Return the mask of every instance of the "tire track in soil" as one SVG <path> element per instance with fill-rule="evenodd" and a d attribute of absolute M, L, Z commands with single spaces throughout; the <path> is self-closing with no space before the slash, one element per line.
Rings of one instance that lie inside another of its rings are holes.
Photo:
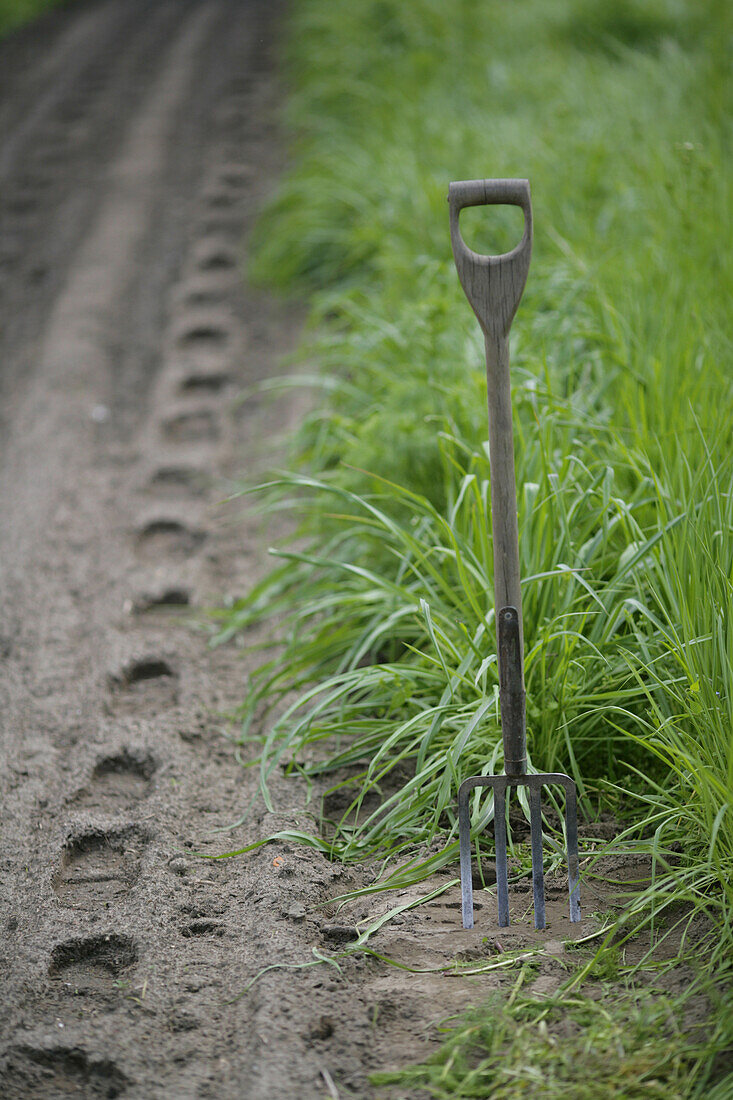
<path fill-rule="evenodd" d="M 284 827 L 310 828 L 298 781 L 274 780 L 276 813 L 259 813 L 224 839 L 213 831 L 238 819 L 256 791 L 256 776 L 236 765 L 221 716 L 241 700 L 247 660 L 233 649 L 208 653 L 180 616 L 247 587 L 265 567 L 258 525 L 237 506 L 220 507 L 222 480 L 256 466 L 262 442 L 298 415 L 297 403 L 272 407 L 231 400 L 243 387 L 272 373 L 297 336 L 297 310 L 240 285 L 241 240 L 281 166 L 272 124 L 277 100 L 269 57 L 278 11 L 264 0 L 183 0 L 179 3 L 108 0 L 73 6 L 16 39 L 24 63 L 7 66 L 4 88 L 24 108 L 21 122 L 0 110 L 0 159 L 12 216 L 0 224 L 0 256 L 18 244 L 18 202 L 34 177 L 47 197 L 26 221 L 13 279 L 1 279 L 4 427 L 0 441 L 0 559 L 2 566 L 0 725 L 4 846 L 0 859 L 0 1073 L 4 1097 L 324 1097 L 329 1074 L 342 1096 L 369 1097 L 368 1072 L 420 1056 L 436 1035 L 429 1025 L 481 995 L 487 985 L 387 969 L 375 961 L 351 960 L 341 969 L 270 970 L 241 998 L 245 984 L 268 964 L 312 960 L 312 950 L 337 951 L 357 920 L 384 911 L 408 895 L 353 905 L 346 915 L 323 903 L 348 887 L 369 882 L 368 869 L 342 870 L 319 855 L 279 844 L 240 860 L 206 863 L 192 853 L 243 845 Z M 406 913 L 378 936 L 379 949 L 419 968 L 444 963 L 461 948 L 481 953 L 486 926 L 459 937 L 456 890 L 418 914 Z M 41 134 L 64 158 L 47 158 L 31 178 L 26 152 L 42 148 Z M 35 282 L 17 276 L 50 258 L 49 274 Z M 507 933 L 506 944 L 527 942 L 527 932 Z M 81 138 L 68 142 L 69 127 L 81 122 Z M 562 904 L 549 902 L 557 930 Z"/>
<path fill-rule="evenodd" d="M 17 86 L 7 89 L 3 102 L 7 107 L 0 148 L 0 304 L 3 320 L 0 337 L 3 366 L 0 376 L 1 417 L 6 419 L 8 395 L 17 391 L 34 358 L 36 334 L 42 330 L 49 309 L 61 289 L 69 255 L 76 249 L 93 216 L 102 195 L 104 169 L 120 143 L 128 115 L 142 99 L 153 77 L 161 41 L 171 36 L 188 1 L 151 4 L 150 0 L 131 0 L 127 3 L 86 5 L 78 20 L 57 20 L 57 35 L 28 57 Z M 0 45 L 0 69 L 12 71 L 14 54 L 21 52 L 13 37 Z M 30 37 L 27 30 L 17 37 Z"/>

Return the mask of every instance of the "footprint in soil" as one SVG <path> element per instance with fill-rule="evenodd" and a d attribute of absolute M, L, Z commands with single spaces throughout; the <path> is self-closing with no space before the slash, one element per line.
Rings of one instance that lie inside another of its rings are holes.
<path fill-rule="evenodd" d="M 252 166 L 245 164 L 227 164 L 222 167 L 217 176 L 223 185 L 236 189 L 240 189 L 246 187 L 252 178 L 254 172 Z"/>
<path fill-rule="evenodd" d="M 204 197 L 206 203 L 209 208 L 213 210 L 227 210 L 235 206 L 240 200 L 240 196 L 236 191 L 227 186 L 215 185 L 206 191 Z"/>
<path fill-rule="evenodd" d="M 203 272 L 232 272 L 236 270 L 237 262 L 237 254 L 229 245 L 211 238 L 203 238 L 196 250 L 195 264 L 198 271 Z"/>
<path fill-rule="evenodd" d="M 95 909 L 118 900 L 128 893 L 139 877 L 143 852 L 148 840 L 144 832 L 135 825 L 115 830 L 93 829 L 69 839 L 62 850 L 61 865 L 53 880 L 53 888 L 61 904 L 72 908 Z"/>
<path fill-rule="evenodd" d="M 215 305 L 220 303 L 226 299 L 227 291 L 226 287 L 218 285 L 199 285 L 187 291 L 183 300 L 186 307 L 192 308 Z"/>
<path fill-rule="evenodd" d="M 244 190 L 244 186 L 249 180 L 236 177 L 228 173 L 224 176 L 220 175 L 204 190 L 204 201 L 209 210 L 228 210 L 241 203 Z"/>
<path fill-rule="evenodd" d="M 205 216 L 201 223 L 201 228 L 204 233 L 235 235 L 241 230 L 241 216 L 235 211 L 217 210 Z"/>
<path fill-rule="evenodd" d="M 146 797 L 152 789 L 152 778 L 157 766 L 153 756 L 147 753 L 138 754 L 125 750 L 119 753 L 102 758 L 95 766 L 90 783 L 76 794 L 71 801 L 76 807 L 87 809 L 119 809 L 132 806 Z"/>
<path fill-rule="evenodd" d="M 142 592 L 132 600 L 132 611 L 135 615 L 144 616 L 153 613 L 178 612 L 184 607 L 190 607 L 192 602 L 192 592 L 190 588 L 178 585 L 168 585 L 156 591 Z"/>
<path fill-rule="evenodd" d="M 180 347 L 188 352 L 209 351 L 220 351 L 226 348 L 230 341 L 230 333 L 223 323 L 213 320 L 202 320 L 197 322 L 187 323 L 176 339 Z"/>
<path fill-rule="evenodd" d="M 216 410 L 208 408 L 194 408 L 189 410 L 176 413 L 164 419 L 161 426 L 162 432 L 167 441 L 175 443 L 210 441 L 217 441 L 221 434 L 218 414 Z"/>
<path fill-rule="evenodd" d="M 227 388 L 233 381 L 231 373 L 227 371 L 217 369 L 195 371 L 185 376 L 180 383 L 180 392 L 184 395 L 203 393 L 213 394 L 218 393 Z"/>
<path fill-rule="evenodd" d="M 205 273 L 196 272 L 181 282 L 176 291 L 175 298 L 181 310 L 175 332 L 177 336 L 182 330 L 182 326 L 187 326 L 190 316 L 204 316 L 221 320 L 230 315 L 226 305 L 232 291 L 231 282 L 227 274 Z M 219 235 L 213 234 L 206 238 L 220 240 Z"/>
<path fill-rule="evenodd" d="M 153 492 L 168 499 L 178 500 L 205 495 L 208 478 L 204 471 L 195 467 L 183 465 L 160 467 L 152 473 L 147 487 Z"/>
<path fill-rule="evenodd" d="M 71 993 L 92 991 L 107 992 L 112 988 L 112 983 L 133 968 L 139 959 L 136 942 L 129 936 L 110 933 L 90 937 L 69 939 L 55 946 L 52 951 L 48 971 L 49 977 L 54 980 L 61 980 L 65 989 Z"/>
<path fill-rule="evenodd" d="M 168 661 L 160 657 L 153 655 L 135 659 L 128 663 L 119 671 L 108 675 L 108 685 L 111 695 L 111 709 L 117 713 L 134 713 L 142 709 L 149 713 L 155 712 L 175 705 L 178 699 L 178 675 Z"/>
<path fill-rule="evenodd" d="M 42 1050 L 24 1044 L 11 1050 L 0 1075 L 6 1095 L 21 1096 L 29 1100 L 48 1100 L 52 1097 L 74 1096 L 86 1100 L 110 1100 L 123 1095 L 130 1083 L 128 1079 L 110 1059 L 94 1059 L 79 1047 L 54 1047 Z"/>
<path fill-rule="evenodd" d="M 180 559 L 185 559 L 198 550 L 205 540 L 206 536 L 205 532 L 192 528 L 178 519 L 159 518 L 147 522 L 138 533 L 137 540 L 139 552 L 145 557 L 152 559 L 158 559 L 165 556 Z"/>

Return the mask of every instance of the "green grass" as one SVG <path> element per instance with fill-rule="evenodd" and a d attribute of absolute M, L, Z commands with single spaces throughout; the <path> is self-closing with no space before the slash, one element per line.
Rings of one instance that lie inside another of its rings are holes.
<path fill-rule="evenodd" d="M 311 296 L 313 322 L 302 355 L 320 366 L 319 398 L 297 438 L 293 472 L 273 478 L 264 500 L 301 517 L 298 549 L 280 548 L 281 563 L 264 582 L 220 614 L 220 642 L 271 616 L 279 645 L 253 676 L 242 712 L 242 739 L 260 741 L 263 795 L 272 769 L 284 766 L 352 792 L 352 806 L 336 820 L 323 821 L 321 843 L 339 860 L 386 859 L 383 883 L 405 882 L 456 859 L 455 787 L 463 776 L 502 767 L 496 684 L 484 370 L 479 329 L 458 285 L 448 240 L 446 192 L 450 179 L 525 175 L 531 180 L 536 233 L 527 289 L 512 331 L 512 361 L 531 767 L 571 771 L 578 783 L 586 816 L 608 809 L 623 821 L 625 845 L 653 855 L 654 882 L 621 917 L 626 930 L 662 927 L 676 906 L 706 915 L 713 933 L 703 971 L 724 981 L 731 958 L 733 895 L 733 376 L 728 305 L 733 290 L 730 54 L 733 14 L 724 2 L 532 0 L 511 3 L 356 0 L 337 18 L 323 0 L 307 0 L 293 13 L 286 59 L 296 163 L 258 229 L 253 273 L 274 287 Z M 499 212 L 469 211 L 463 234 L 482 251 L 510 248 L 519 230 Z M 490 822 L 492 807 L 476 794 L 471 822 L 476 834 Z"/>
<path fill-rule="evenodd" d="M 0 0 L 0 36 L 29 21 L 50 8 L 58 6 L 69 0 Z"/>
<path fill-rule="evenodd" d="M 648 1097 L 670 1100 L 697 1094 L 722 1099 L 727 1094 L 708 1090 L 701 1066 L 700 1051 L 712 1049 L 718 1036 L 705 1035 L 702 1030 L 681 1032 L 676 1008 L 667 999 L 608 986 L 598 990 L 598 999 L 560 994 L 542 998 L 521 992 L 521 979 L 506 1002 L 497 997 L 446 1028 L 447 1038 L 439 1051 L 424 1064 L 400 1071 L 375 1074 L 372 1078 L 381 1098 L 421 1095 L 447 1100 L 481 1097 L 504 1100 L 536 1095 L 551 1100 L 641 1100 Z"/>

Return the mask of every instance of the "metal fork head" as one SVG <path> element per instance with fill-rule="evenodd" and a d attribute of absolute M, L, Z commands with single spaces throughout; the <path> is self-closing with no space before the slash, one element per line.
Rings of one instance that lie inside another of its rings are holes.
<path fill-rule="evenodd" d="M 473 776 L 464 780 L 459 789 L 458 797 L 460 861 L 463 927 L 467 929 L 473 928 L 473 886 L 472 881 L 469 796 L 472 789 L 479 786 L 493 788 L 497 887 L 499 926 L 509 926 L 508 877 L 506 817 L 506 794 L 509 787 L 529 787 L 531 846 L 535 929 L 545 929 L 545 902 L 542 851 L 542 828 L 541 787 L 553 784 L 563 785 L 566 795 L 566 833 L 568 860 L 569 899 L 570 921 L 580 922 L 578 834 L 577 830 L 577 800 L 575 782 L 564 772 L 515 776 Z"/>

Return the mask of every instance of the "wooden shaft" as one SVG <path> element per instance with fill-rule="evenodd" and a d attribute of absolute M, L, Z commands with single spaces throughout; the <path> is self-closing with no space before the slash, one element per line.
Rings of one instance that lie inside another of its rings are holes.
<path fill-rule="evenodd" d="M 459 279 L 485 336 L 489 423 L 489 443 L 494 559 L 495 609 L 499 662 L 502 727 L 506 775 L 519 776 L 526 772 L 526 737 L 523 659 L 524 654 L 519 559 L 519 548 L 508 343 L 510 328 L 526 282 L 532 250 L 532 214 L 529 184 L 526 179 L 457 181 L 450 184 L 448 194 L 451 241 Z M 465 206 L 503 204 L 520 205 L 525 215 L 523 240 L 511 252 L 498 256 L 482 256 L 467 248 L 459 228 L 459 213 Z M 500 621 L 504 623 L 505 637 L 500 637 Z"/>
<path fill-rule="evenodd" d="M 486 333 L 485 340 L 487 371 L 490 475 L 494 556 L 494 582 L 497 623 L 499 610 L 508 606 L 516 608 L 519 616 L 520 651 L 523 655 L 523 638 L 517 513 L 508 341 L 503 337 Z"/>

